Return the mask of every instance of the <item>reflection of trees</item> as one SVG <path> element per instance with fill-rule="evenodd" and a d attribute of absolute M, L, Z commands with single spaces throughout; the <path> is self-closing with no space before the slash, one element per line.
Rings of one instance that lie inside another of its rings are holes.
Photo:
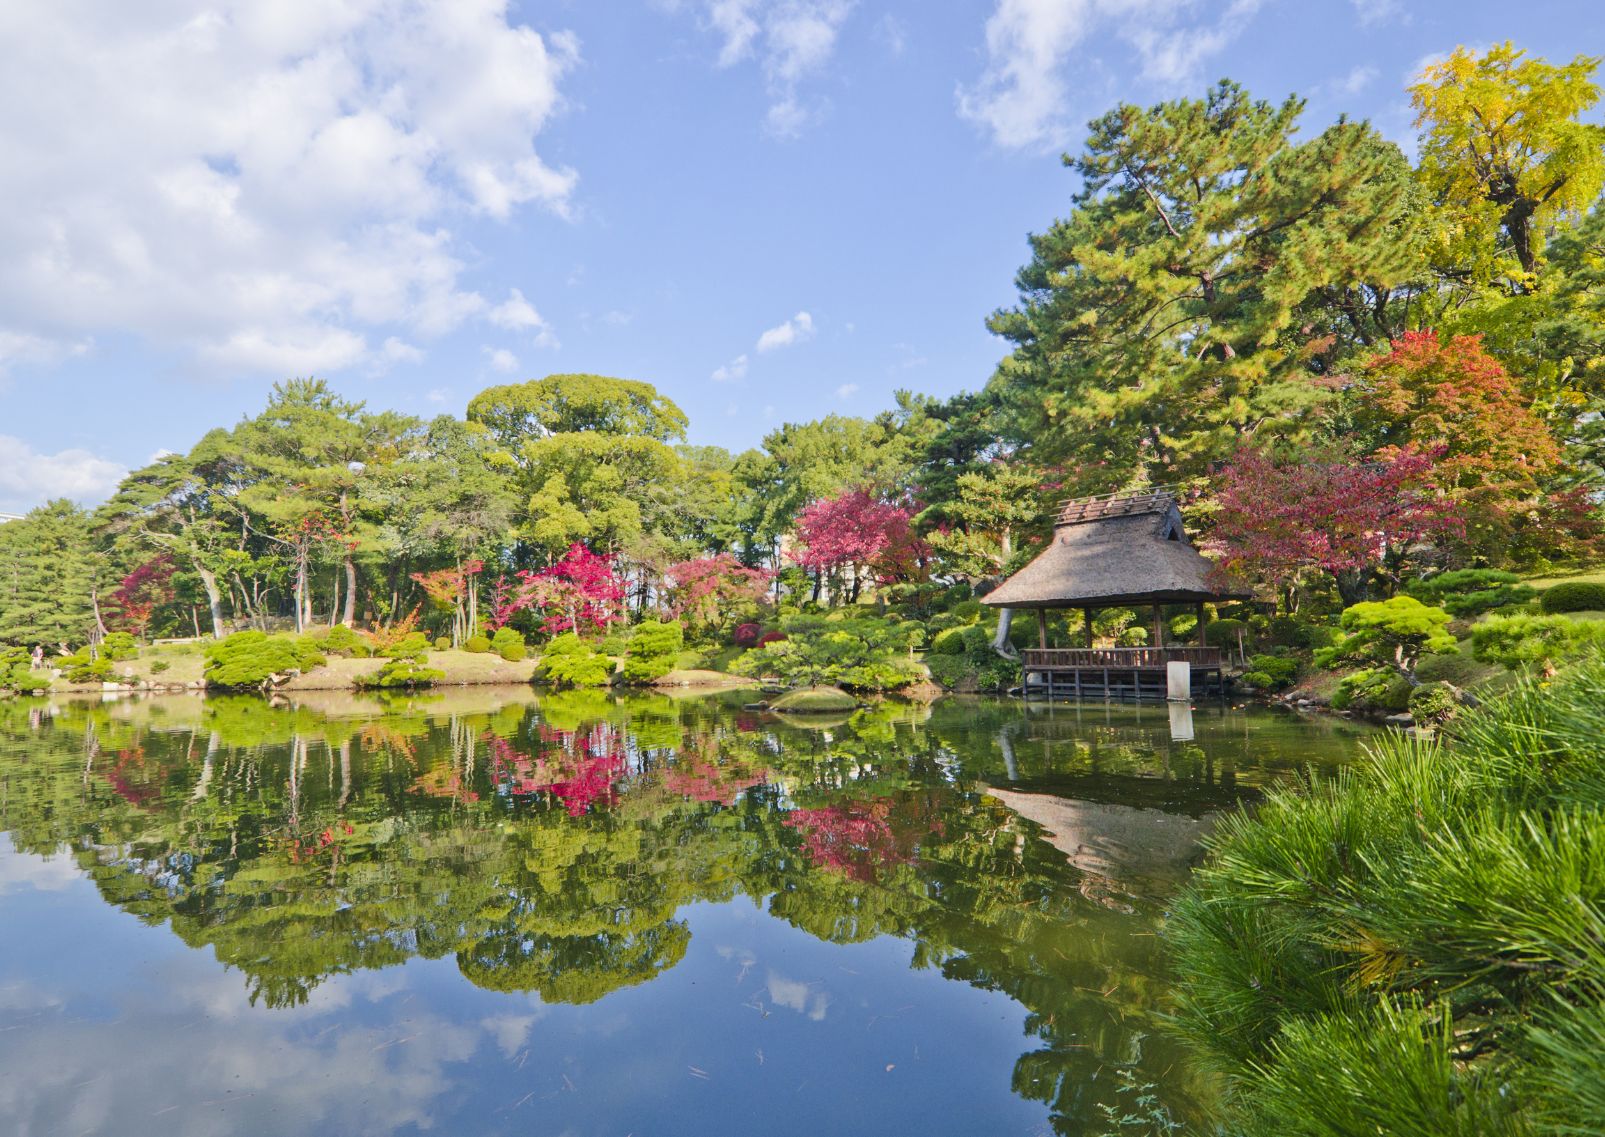
<path fill-rule="evenodd" d="M 27 703 L 0 704 L 0 821 L 23 851 L 72 850 L 106 898 L 244 972 L 253 996 L 275 1006 L 302 1002 L 327 975 L 452 954 L 465 978 L 486 989 L 531 991 L 551 1002 L 590 1002 L 671 969 L 686 953 L 690 931 L 676 915 L 686 904 L 747 895 L 808 934 L 842 944 L 891 934 L 912 943 L 912 965 L 1010 996 L 1027 1008 L 1030 1049 L 1015 1065 L 1015 1092 L 1047 1103 L 1065 1132 L 1091 1124 L 1115 1087 L 1099 1068 L 1134 1064 L 1153 1082 L 1179 1058 L 1150 1020 L 1164 993 L 1154 901 L 1122 915 L 1084 899 L 1079 874 L 1028 822 L 977 790 L 984 782 L 1095 783 L 1104 793 L 1143 792 L 1164 804 L 1220 785 L 1220 768 L 1270 769 L 1265 748 L 1202 719 L 1196 742 L 1175 746 L 1139 721 L 1044 725 L 1001 703 L 874 708 L 830 726 L 792 729 L 701 701 L 618 701 L 593 691 L 479 713 L 432 713 L 427 703 L 374 704 L 370 713 L 343 719 L 242 699 L 207 700 L 161 714 L 118 706 L 68 704 L 52 716 L 30 716 Z"/>

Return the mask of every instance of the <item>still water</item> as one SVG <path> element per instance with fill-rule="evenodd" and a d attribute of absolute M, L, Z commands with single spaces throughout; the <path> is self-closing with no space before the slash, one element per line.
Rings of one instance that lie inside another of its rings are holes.
<path fill-rule="evenodd" d="M 744 712 L 737 699 L 470 691 L 392 701 L 340 696 L 281 706 L 235 698 L 0 702 L 0 1132 L 20 1137 L 263 1134 L 636 1134 L 1103 1134 L 1156 1097 L 1175 1118 L 1194 1116 L 1211 1092 L 1161 1026 L 1167 991 L 1159 924 L 1213 817 L 1296 771 L 1328 772 L 1359 751 L 1358 730 L 1273 712 L 1202 708 L 1179 722 L 1163 706 L 1026 708 L 1004 700 L 946 700 L 930 708 L 890 705 L 826 720 Z"/>

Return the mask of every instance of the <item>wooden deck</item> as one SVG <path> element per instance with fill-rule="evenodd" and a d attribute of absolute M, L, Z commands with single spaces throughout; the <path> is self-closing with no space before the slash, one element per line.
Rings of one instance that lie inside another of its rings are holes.
<path fill-rule="evenodd" d="M 1186 662 L 1191 666 L 1193 696 L 1224 693 L 1224 657 L 1219 647 L 1168 646 L 1147 648 L 1029 649 L 1022 651 L 1023 693 L 1027 698 L 1061 698 L 1115 700 L 1165 699 L 1167 695 L 1167 666 L 1173 662 Z"/>

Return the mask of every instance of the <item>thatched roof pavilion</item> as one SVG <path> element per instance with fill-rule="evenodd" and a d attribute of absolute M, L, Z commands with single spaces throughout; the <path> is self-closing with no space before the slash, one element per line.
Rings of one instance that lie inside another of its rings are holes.
<path fill-rule="evenodd" d="M 1079 608 L 1085 610 L 1089 635 L 1093 609 L 1194 603 L 1201 617 L 1204 602 L 1244 598 L 1245 594 L 1224 589 L 1212 580 L 1213 566 L 1188 540 L 1176 500 L 1164 491 L 1143 491 L 1072 500 L 1061 509 L 1051 543 L 1029 564 L 981 599 L 984 604 L 998 608 L 1043 610 Z M 1156 614 L 1156 645 L 1163 633 Z"/>

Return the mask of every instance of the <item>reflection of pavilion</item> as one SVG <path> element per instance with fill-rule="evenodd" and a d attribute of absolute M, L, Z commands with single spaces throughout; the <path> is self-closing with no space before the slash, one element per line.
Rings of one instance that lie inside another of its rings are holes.
<path fill-rule="evenodd" d="M 1212 565 L 1189 542 L 1176 501 L 1166 492 L 1121 493 L 1071 501 L 1062 508 L 1050 543 L 1034 560 L 982 599 L 983 603 L 1000 609 L 1000 643 L 1006 640 L 1007 620 L 1014 609 L 1036 610 L 1040 645 L 1022 652 L 1024 692 L 1027 696 L 1090 698 L 1165 698 L 1170 664 L 1187 665 L 1182 674 L 1193 693 L 1224 690 L 1224 661 L 1220 649 L 1202 645 L 1206 602 L 1240 597 L 1211 583 Z M 1153 642 L 1147 647 L 1096 647 L 1093 641 L 1093 611 L 1128 607 L 1152 611 Z M 1080 608 L 1084 619 L 1086 647 L 1054 647 L 1048 642 L 1046 613 Z M 1166 645 L 1163 608 L 1175 604 L 1191 604 L 1197 612 L 1198 645 Z"/>

